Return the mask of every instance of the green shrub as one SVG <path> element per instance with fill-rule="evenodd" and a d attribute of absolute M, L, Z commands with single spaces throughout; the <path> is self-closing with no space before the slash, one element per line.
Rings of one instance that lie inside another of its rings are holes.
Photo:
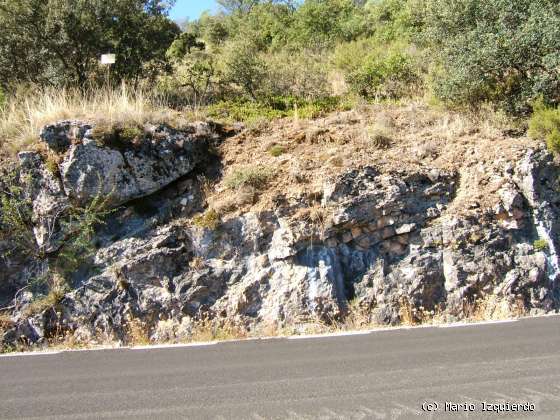
<path fill-rule="evenodd" d="M 242 92 L 246 94 L 250 99 L 256 100 L 259 95 L 265 79 L 267 71 L 267 66 L 264 60 L 260 56 L 258 47 L 253 40 L 240 38 L 232 40 L 225 45 L 220 61 L 221 65 L 221 70 L 224 76 L 224 80 L 233 84 L 241 88 Z"/>
<path fill-rule="evenodd" d="M 346 77 L 347 82 L 353 91 L 365 98 L 398 98 L 403 96 L 410 92 L 413 85 L 418 79 L 412 59 L 409 55 L 402 51 L 391 51 L 387 53 L 384 52 L 376 53 L 367 57 L 361 66 L 350 72 Z"/>
<path fill-rule="evenodd" d="M 17 250 L 32 253 L 36 250 L 36 245 L 32 227 L 32 203 L 26 192 L 29 179 L 22 179 L 17 173 L 6 168 L 0 168 L 0 240 L 4 240 L 11 245 L 11 251 Z"/>
<path fill-rule="evenodd" d="M 331 85 L 329 79 L 329 68 L 327 59 L 327 55 L 305 50 L 296 52 L 292 51 L 282 51 L 267 55 L 263 57 L 266 63 L 267 71 L 262 92 L 264 96 L 269 97 L 280 97 L 278 96 L 297 98 L 309 101 L 329 96 L 331 92 Z"/>
<path fill-rule="evenodd" d="M 556 108 L 548 107 L 544 104 L 542 99 L 538 99 L 533 105 L 533 113 L 529 123 L 529 129 L 528 133 L 530 137 L 538 140 L 542 140 L 546 141 L 547 146 L 550 151 L 556 154 L 560 154 L 560 108 Z"/>
<path fill-rule="evenodd" d="M 269 154 L 274 157 L 277 157 L 285 153 L 285 149 L 283 146 L 279 145 L 273 145 L 269 150 Z"/>
<path fill-rule="evenodd" d="M 193 218 L 193 222 L 195 226 L 202 228 L 206 228 L 211 230 L 215 230 L 218 226 L 220 222 L 220 217 L 218 213 L 214 209 L 210 209 L 202 214 L 197 215 Z"/>
<path fill-rule="evenodd" d="M 46 158 L 45 162 L 45 166 L 48 171 L 53 175 L 58 176 L 59 172 L 58 162 L 56 157 L 50 154 Z"/>
<path fill-rule="evenodd" d="M 99 225 L 103 225 L 107 217 L 117 209 L 107 210 L 107 200 L 103 200 L 101 196 L 97 196 L 91 203 L 84 207 L 73 207 L 67 210 L 67 213 L 59 220 L 62 228 L 68 238 L 62 245 L 58 252 L 57 257 L 53 264 L 53 266 L 60 275 L 66 278 L 72 275 L 85 262 L 95 254 L 96 246 L 92 240 Z"/>
<path fill-rule="evenodd" d="M 547 248 L 548 250 L 548 242 L 542 239 L 538 239 L 533 242 L 533 248 L 537 251 L 545 251 Z"/>
<path fill-rule="evenodd" d="M 261 188 L 269 181 L 273 174 L 271 170 L 262 166 L 249 166 L 244 168 L 235 170 L 225 179 L 224 183 L 227 188 L 234 189 L 238 189 L 245 186 L 248 186 L 256 188 Z"/>
<path fill-rule="evenodd" d="M 284 117 L 289 114 L 285 111 L 278 110 L 259 102 L 251 102 L 222 101 L 220 102 L 209 106 L 206 111 L 207 115 L 212 118 L 223 121 L 232 123 L 235 122 L 243 122 L 249 124 L 254 123 L 260 120 L 272 120 Z"/>
<path fill-rule="evenodd" d="M 376 49 L 376 41 L 372 38 L 368 38 L 364 39 L 360 39 L 352 42 L 338 44 L 335 48 L 332 55 L 332 62 L 335 67 L 347 74 L 357 70 L 363 65 L 366 58 L 372 50 Z"/>
<path fill-rule="evenodd" d="M 424 40 L 431 49 L 437 63 L 433 82 L 434 92 L 439 99 L 454 104 L 478 107 L 485 102 L 492 102 L 509 113 L 522 114 L 529 112 L 531 101 L 542 95 L 547 103 L 560 103 L 560 73 L 558 67 L 560 60 L 560 9 L 556 0 L 495 0 L 491 1 L 469 0 L 456 1 L 442 0 L 427 0 Z"/>

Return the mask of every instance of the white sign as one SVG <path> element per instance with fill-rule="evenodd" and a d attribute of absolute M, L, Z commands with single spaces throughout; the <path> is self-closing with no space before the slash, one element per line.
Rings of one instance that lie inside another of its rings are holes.
<path fill-rule="evenodd" d="M 103 54 L 101 57 L 101 63 L 104 64 L 113 64 L 116 62 L 116 58 L 115 54 Z"/>

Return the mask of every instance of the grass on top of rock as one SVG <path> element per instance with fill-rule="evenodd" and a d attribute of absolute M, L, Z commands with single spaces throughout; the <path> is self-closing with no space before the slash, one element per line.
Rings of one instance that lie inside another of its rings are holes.
<path fill-rule="evenodd" d="M 141 87 L 133 88 L 123 83 L 120 87 L 70 88 L 37 88 L 31 92 L 24 89 L 9 97 L 0 109 L 0 147 L 4 153 L 12 155 L 22 150 L 39 148 L 39 133 L 43 126 L 65 119 L 84 120 L 91 123 L 104 122 L 111 124 L 117 122 L 123 126 L 140 126 L 147 122 L 169 122 L 176 126 L 182 125 L 186 122 L 181 115 L 167 107 L 163 98 L 153 91 Z"/>
<path fill-rule="evenodd" d="M 105 121 L 101 121 L 92 128 L 92 137 L 99 145 L 103 145 L 119 149 L 130 147 L 134 145 L 145 137 L 144 129 L 139 125 L 132 122 L 125 123 Z"/>

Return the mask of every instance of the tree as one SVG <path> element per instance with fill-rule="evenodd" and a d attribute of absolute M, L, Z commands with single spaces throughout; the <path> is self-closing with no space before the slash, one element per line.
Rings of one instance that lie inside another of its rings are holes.
<path fill-rule="evenodd" d="M 254 7 L 260 4 L 282 4 L 289 5 L 293 8 L 294 0 L 217 0 L 217 3 L 228 13 L 238 13 L 242 14 L 250 12 Z"/>
<path fill-rule="evenodd" d="M 438 70 L 435 75 L 434 89 L 437 96 L 445 101 L 474 106 L 485 101 L 495 102 L 508 112 L 522 114 L 529 111 L 531 102 L 541 95 L 548 104 L 558 104 L 560 99 L 560 3 L 556 0 L 463 0 L 459 1 L 429 0 L 426 20 L 425 39 L 437 59 Z"/>
<path fill-rule="evenodd" d="M 257 100 L 258 91 L 266 77 L 266 65 L 258 53 L 258 48 L 252 40 L 248 39 L 236 39 L 228 43 L 225 47 L 224 52 L 222 57 L 223 61 L 225 79 L 230 82 L 241 87 L 244 92 L 253 100 Z"/>
<path fill-rule="evenodd" d="M 225 10 L 229 13 L 246 13 L 250 11 L 254 6 L 258 4 L 262 0 L 217 0 L 217 3 Z"/>
<path fill-rule="evenodd" d="M 165 52 L 173 40 L 180 32 L 178 26 L 166 17 L 171 3 L 160 0 L 0 0 L 0 85 L 6 87 L 22 82 L 30 82 L 53 85 L 68 83 L 82 85 L 99 71 L 98 63 L 101 53 L 112 52 L 117 55 L 117 62 L 112 68 L 114 80 L 126 78 L 136 79 L 144 75 L 148 63 L 157 63 L 160 70 L 165 63 Z"/>
<path fill-rule="evenodd" d="M 364 9 L 353 0 L 306 0 L 302 5 L 298 7 L 294 17 L 295 22 L 291 30 L 293 42 L 306 46 L 328 47 L 333 45 L 336 41 L 349 41 L 355 39 L 365 31 Z"/>
<path fill-rule="evenodd" d="M 189 32 L 184 32 L 179 36 L 175 39 L 166 53 L 167 56 L 172 59 L 180 59 L 189 54 L 194 49 L 201 51 L 205 49 L 205 44 L 197 38 L 196 34 Z"/>

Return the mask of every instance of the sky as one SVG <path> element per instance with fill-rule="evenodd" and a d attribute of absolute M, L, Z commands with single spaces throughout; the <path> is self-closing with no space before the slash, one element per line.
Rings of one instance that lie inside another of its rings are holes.
<path fill-rule="evenodd" d="M 215 0 L 176 0 L 175 8 L 171 11 L 170 16 L 173 20 L 182 20 L 188 17 L 190 21 L 196 19 L 206 10 L 216 11 L 217 7 Z"/>

